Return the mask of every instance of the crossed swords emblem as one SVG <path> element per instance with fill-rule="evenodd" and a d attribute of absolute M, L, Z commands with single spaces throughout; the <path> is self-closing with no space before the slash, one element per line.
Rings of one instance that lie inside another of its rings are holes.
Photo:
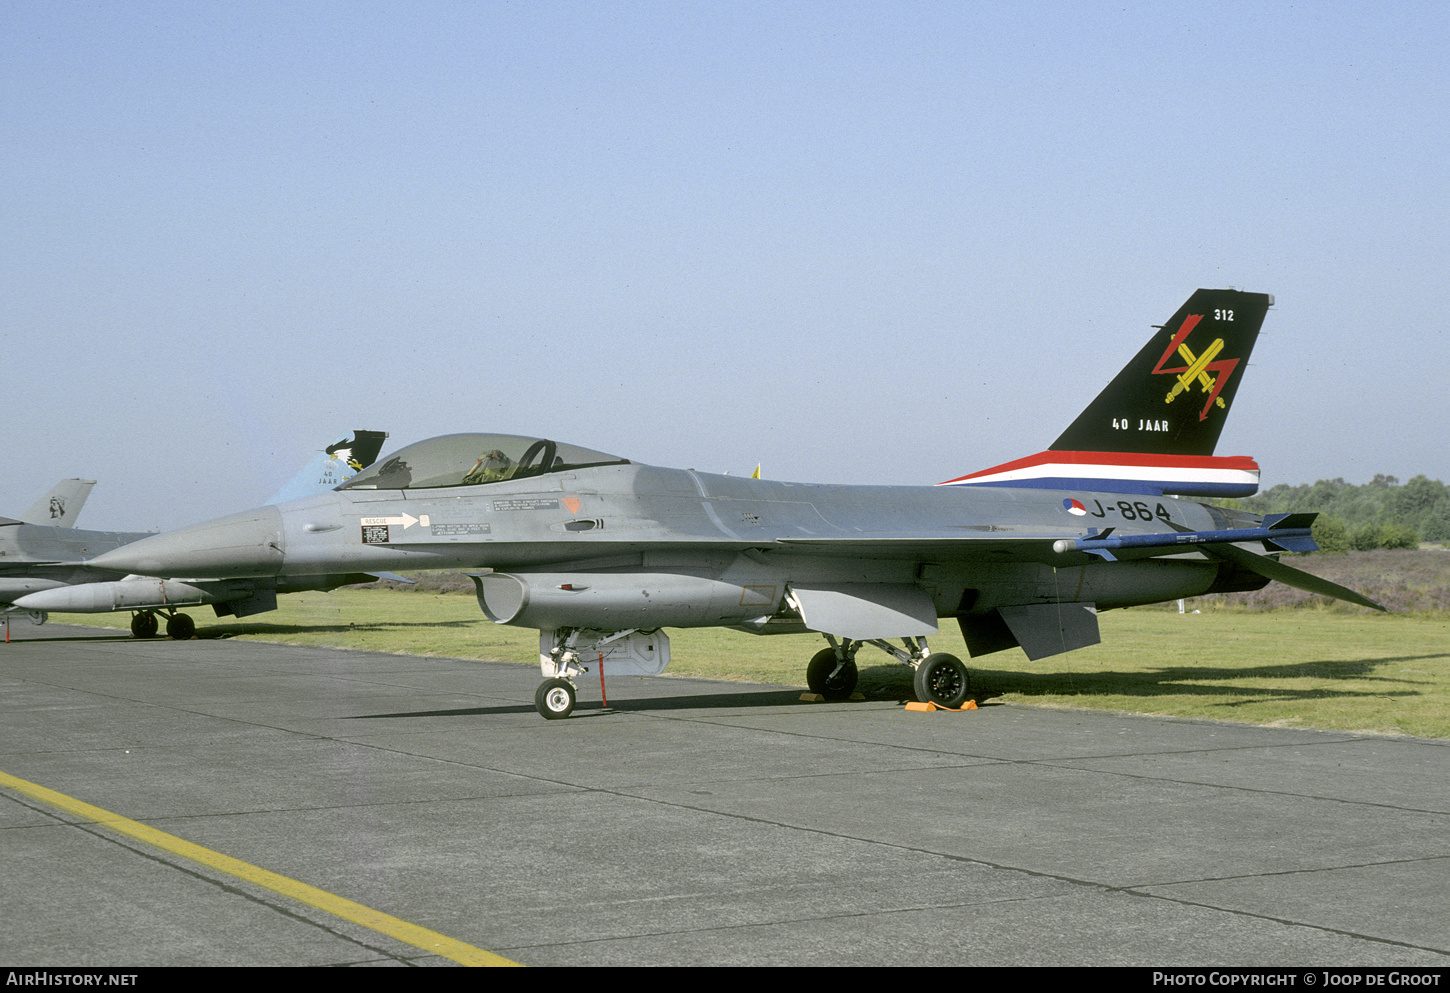
<path fill-rule="evenodd" d="M 1219 394 L 1240 360 L 1236 358 L 1215 361 L 1226 344 L 1222 338 L 1216 339 L 1196 357 L 1187 345 L 1185 341 L 1204 315 L 1189 315 L 1152 371 L 1156 374 L 1175 375 L 1177 380 L 1165 399 L 1165 403 L 1172 403 L 1176 397 L 1192 388 L 1196 382 L 1208 397 L 1199 416 L 1200 421 L 1206 420 L 1210 410 L 1215 404 L 1222 410 L 1227 406 Z M 1176 352 L 1187 365 L 1166 369 L 1166 364 Z M 1210 377 L 1210 372 L 1218 374 Z"/>

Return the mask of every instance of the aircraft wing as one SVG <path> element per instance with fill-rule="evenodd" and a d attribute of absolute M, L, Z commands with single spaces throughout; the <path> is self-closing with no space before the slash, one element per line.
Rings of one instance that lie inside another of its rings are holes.
<path fill-rule="evenodd" d="M 1023 527 L 984 525 L 935 527 L 903 532 L 859 532 L 816 537 L 777 537 L 777 545 L 807 549 L 817 554 L 855 555 L 865 553 L 897 557 L 924 554 L 960 559 L 1043 559 L 1064 564 L 1081 564 L 1084 554 L 1112 561 L 1118 558 L 1146 558 L 1193 551 L 1200 546 L 1223 546 L 1248 542 L 1263 542 L 1274 551 L 1315 551 L 1310 532 L 1313 514 L 1269 515 L 1260 527 L 1198 531 L 1172 525 L 1174 532 L 1115 534 L 1116 528 L 1065 529 L 1058 527 Z"/>
<path fill-rule="evenodd" d="M 930 532 L 897 535 L 864 534 L 859 537 L 779 538 L 779 545 L 805 547 L 817 554 L 897 556 L 926 554 L 960 560 L 1038 561 L 1054 564 L 1080 564 L 1084 554 L 1106 560 L 1148 558 L 1198 551 L 1292 587 L 1383 611 L 1385 607 L 1347 588 L 1242 546 L 1259 542 L 1274 551 L 1316 551 L 1310 532 L 1314 514 L 1282 514 L 1265 517 L 1262 527 L 1203 531 L 1180 529 L 1168 533 L 1113 536 L 1114 528 L 1082 534 L 1045 531 L 1027 534 L 1028 529 L 969 534 Z"/>
<path fill-rule="evenodd" d="M 1052 561 L 1056 542 L 1082 539 L 1082 531 L 1014 529 L 950 528 L 901 533 L 868 533 L 814 537 L 789 537 L 776 539 L 775 545 L 783 549 L 837 556 L 871 556 L 885 558 L 944 558 L 956 560 L 1015 561 Z"/>
<path fill-rule="evenodd" d="M 1209 554 L 1226 560 L 1270 579 L 1301 590 L 1387 612 L 1384 606 L 1350 589 L 1309 573 L 1296 569 L 1274 559 L 1231 545 L 1222 545 L 1209 550 Z"/>
<path fill-rule="evenodd" d="M 5 575 L 17 573 L 24 574 L 39 568 L 74 567 L 79 564 L 76 560 L 54 559 L 25 559 L 9 563 L 0 564 L 0 575 Z"/>

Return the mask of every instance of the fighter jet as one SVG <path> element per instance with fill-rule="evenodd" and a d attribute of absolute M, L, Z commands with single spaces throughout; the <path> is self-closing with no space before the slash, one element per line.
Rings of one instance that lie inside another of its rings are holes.
<path fill-rule="evenodd" d="M 14 616 L 36 624 L 44 623 L 46 615 L 41 611 L 15 611 L 10 604 L 13 599 L 40 590 L 64 584 L 53 574 L 65 558 L 99 553 L 126 540 L 137 540 L 147 534 L 113 535 L 107 533 L 74 531 L 74 526 L 80 511 L 95 484 L 95 480 L 67 479 L 61 481 L 17 519 L 0 517 L 0 615 L 8 623 Z M 29 559 L 19 550 L 19 542 L 11 539 L 33 527 L 50 536 L 48 555 L 56 560 L 48 563 Z"/>
<path fill-rule="evenodd" d="M 827 485 L 781 482 L 659 467 L 552 439 L 495 434 L 453 434 L 403 447 L 330 492 L 239 514 L 105 552 L 91 565 L 162 577 L 199 576 L 284 584 L 297 576 L 345 570 L 473 570 L 479 606 L 489 621 L 538 629 L 542 681 L 534 702 L 544 718 L 566 718 L 576 705 L 576 678 L 598 665 L 616 673 L 657 674 L 669 663 L 669 627 L 726 626 L 759 634 L 818 631 L 828 643 L 806 666 L 806 684 L 828 698 L 847 698 L 856 686 L 856 652 L 868 643 L 914 669 L 916 695 L 943 708 L 961 706 L 970 685 L 964 662 L 927 646 L 941 618 L 955 618 L 973 657 L 1019 646 L 1034 660 L 1099 642 L 1098 611 L 1264 586 L 1270 579 L 1375 608 L 1376 604 L 1354 592 L 1277 561 L 1278 552 L 1313 550 L 1309 514 L 1257 516 L 1190 498 L 1254 491 L 1258 468 L 1252 459 L 1212 455 L 1271 296 L 1230 290 L 1198 290 L 1047 452 L 933 486 Z"/>
<path fill-rule="evenodd" d="M 88 568 L 86 560 L 110 549 L 151 536 L 148 532 L 110 532 L 81 530 L 74 527 L 76 516 L 95 482 L 91 480 L 64 480 L 18 519 L 0 518 L 0 616 L 7 625 L 13 620 L 23 620 L 33 624 L 43 624 L 47 618 L 45 609 L 17 607 L 14 601 L 39 592 L 97 580 L 119 578 L 117 574 Z"/>
<path fill-rule="evenodd" d="M 58 485 L 20 520 L 0 519 L 0 613 L 8 620 L 16 616 L 37 624 L 44 623 L 50 612 L 90 613 L 134 610 L 130 628 L 136 637 L 150 637 L 158 633 L 158 613 L 167 617 L 167 634 L 177 639 L 191 638 L 196 626 L 190 616 L 177 610 L 180 606 L 211 603 L 218 616 L 245 616 L 276 608 L 276 595 L 306 589 L 332 589 L 344 584 L 375 581 L 376 575 L 356 574 L 296 577 L 281 585 L 265 581 L 243 581 L 178 583 L 125 574 L 130 571 L 94 567 L 86 561 L 106 551 L 152 536 L 148 533 L 81 531 L 70 526 L 95 481 L 69 480 Z M 387 435 L 383 432 L 359 431 L 341 437 L 315 456 L 269 502 L 276 503 L 308 493 L 328 492 L 374 462 Z"/>

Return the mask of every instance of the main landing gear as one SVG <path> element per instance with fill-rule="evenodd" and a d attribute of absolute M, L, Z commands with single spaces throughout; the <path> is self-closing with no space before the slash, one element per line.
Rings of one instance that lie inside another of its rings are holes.
<path fill-rule="evenodd" d="M 951 709 L 960 708 L 966 701 L 971 688 L 967 667 L 954 654 L 930 652 L 924 637 L 902 639 L 905 648 L 899 648 L 882 639 L 855 641 L 825 634 L 830 647 L 819 651 L 809 662 L 806 675 L 808 687 L 828 700 L 847 700 L 856 687 L 858 676 L 855 655 L 862 645 L 871 644 L 914 670 L 913 687 L 918 700 Z"/>
<path fill-rule="evenodd" d="M 142 610 L 134 613 L 130 625 L 133 636 L 142 639 L 155 637 L 160 626 L 156 610 Z M 175 640 L 187 640 L 195 635 L 195 623 L 189 615 L 173 611 L 167 616 L 166 631 L 168 636 Z"/>
<path fill-rule="evenodd" d="M 959 709 L 966 701 L 971 688 L 968 670 L 959 658 L 947 653 L 936 653 L 928 656 L 917 665 L 913 680 L 914 690 L 919 701 L 933 703 L 948 709 Z"/>
<path fill-rule="evenodd" d="M 823 649 L 811 658 L 807 668 L 807 684 L 811 691 L 821 695 L 827 700 L 836 701 L 848 699 L 857 685 L 858 675 L 854 649 L 836 645 L 833 638 L 833 646 Z"/>

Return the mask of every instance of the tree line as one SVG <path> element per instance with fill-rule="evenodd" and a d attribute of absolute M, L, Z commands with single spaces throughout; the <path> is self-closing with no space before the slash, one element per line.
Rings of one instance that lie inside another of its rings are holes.
<path fill-rule="evenodd" d="M 1239 507 L 1257 514 L 1296 512 L 1319 512 L 1313 535 L 1323 552 L 1338 552 L 1384 548 L 1417 548 L 1420 542 L 1450 542 L 1450 486 L 1420 474 L 1402 485 L 1395 476 L 1378 474 L 1368 484 L 1353 485 L 1340 478 L 1295 486 L 1281 484 L 1237 502 Z"/>

